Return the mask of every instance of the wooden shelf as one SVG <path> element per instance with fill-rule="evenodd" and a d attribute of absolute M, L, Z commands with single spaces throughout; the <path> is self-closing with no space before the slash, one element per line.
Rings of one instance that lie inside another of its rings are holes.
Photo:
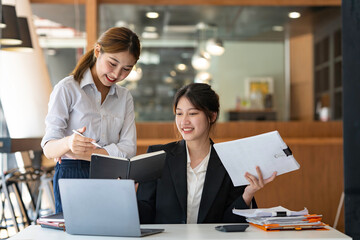
<path fill-rule="evenodd" d="M 3 153 L 12 153 L 17 152 L 34 150 L 35 151 L 41 151 L 42 149 L 40 145 L 41 141 L 41 138 L 22 138 L 18 139 L 4 138 L 0 138 L 0 152 Z"/>
<path fill-rule="evenodd" d="M 277 119 L 277 113 L 275 110 L 271 109 L 244 109 L 242 110 L 232 110 L 228 111 L 229 119 L 229 121 L 250 120 L 255 121 L 263 121 L 261 120 L 273 121 Z"/>

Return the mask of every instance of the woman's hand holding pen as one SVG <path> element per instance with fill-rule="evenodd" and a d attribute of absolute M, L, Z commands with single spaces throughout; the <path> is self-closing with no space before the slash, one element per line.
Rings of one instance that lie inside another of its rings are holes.
<path fill-rule="evenodd" d="M 81 134 L 86 131 L 86 127 L 77 130 L 73 130 L 74 133 L 66 138 L 66 143 L 68 150 L 64 155 L 69 158 L 75 159 L 90 160 L 92 152 L 96 147 L 92 142 L 94 142 L 94 140 L 90 138 L 85 137 L 85 136 Z M 54 162 L 61 164 L 61 157 L 54 157 Z"/>
<path fill-rule="evenodd" d="M 257 165 L 256 170 L 259 177 L 260 178 L 258 178 L 251 174 L 247 172 L 245 173 L 245 177 L 249 182 L 250 183 L 245 189 L 243 194 L 243 198 L 244 200 L 247 204 L 249 206 L 254 195 L 257 191 L 261 189 L 268 183 L 274 180 L 277 174 L 277 172 L 274 172 L 271 177 L 267 178 L 268 179 L 263 179 L 262 173 L 259 167 Z"/>
<path fill-rule="evenodd" d="M 77 130 L 78 132 L 79 133 L 74 132 L 73 134 L 69 136 L 68 141 L 68 147 L 71 152 L 72 153 L 78 156 L 88 155 L 87 152 L 92 152 L 92 150 L 96 149 L 96 146 L 95 146 L 91 143 L 95 141 L 94 140 L 90 138 L 88 138 L 82 135 L 83 131 L 84 133 L 86 129 L 86 127 L 84 127 L 82 128 Z"/>

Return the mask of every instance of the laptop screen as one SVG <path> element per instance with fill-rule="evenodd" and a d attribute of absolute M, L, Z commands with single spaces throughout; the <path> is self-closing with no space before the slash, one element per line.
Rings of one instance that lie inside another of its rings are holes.
<path fill-rule="evenodd" d="M 94 179 L 60 179 L 59 184 L 66 230 L 70 234 L 96 235 L 117 236 L 141 236 L 140 225 L 135 191 L 134 180 Z"/>

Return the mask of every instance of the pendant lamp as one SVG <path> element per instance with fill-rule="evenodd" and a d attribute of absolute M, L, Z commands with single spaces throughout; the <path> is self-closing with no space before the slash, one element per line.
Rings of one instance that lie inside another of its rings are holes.
<path fill-rule="evenodd" d="M 18 26 L 20 31 L 20 38 L 22 42 L 20 45 L 1 45 L 1 50 L 12 51 L 27 52 L 31 52 L 34 50 L 33 49 L 30 32 L 29 29 L 28 21 L 27 17 L 19 17 L 17 18 L 18 22 Z"/>
<path fill-rule="evenodd" d="M 2 29 L 6 27 L 6 25 L 4 21 L 4 19 L 2 13 L 2 7 L 0 2 L 1 9 L 0 7 L 0 16 L 1 14 L 0 21 L 0 29 Z M 0 35 L 1 37 L 1 33 Z"/>
<path fill-rule="evenodd" d="M 143 72 L 142 74 L 142 69 L 138 66 L 135 65 L 128 76 L 127 76 L 125 80 L 129 81 L 130 82 L 134 82 L 138 81 L 142 78 Z"/>
<path fill-rule="evenodd" d="M 215 56 L 219 56 L 223 54 L 225 50 L 224 48 L 223 41 L 221 39 L 217 38 L 212 38 L 208 40 L 207 39 L 206 47 L 206 51 L 210 53 L 210 54 Z"/>
<path fill-rule="evenodd" d="M 6 24 L 5 24 L 2 12 L 2 1 L 0 0 L 0 29 L 7 27 L 6 26 Z M 1 37 L 1 31 L 0 33 L 0 39 Z"/>
<path fill-rule="evenodd" d="M 22 43 L 22 42 L 20 38 L 20 34 L 18 24 L 18 20 L 17 18 L 15 6 L 9 5 L 2 5 L 2 17 L 4 20 L 5 25 L 6 23 L 6 27 L 1 29 L 1 33 L 0 44 L 3 45 L 18 45 Z"/>
<path fill-rule="evenodd" d="M 210 66 L 210 54 L 204 51 L 198 51 L 197 54 L 196 52 L 192 58 L 191 63 L 194 69 L 199 70 L 207 70 Z"/>

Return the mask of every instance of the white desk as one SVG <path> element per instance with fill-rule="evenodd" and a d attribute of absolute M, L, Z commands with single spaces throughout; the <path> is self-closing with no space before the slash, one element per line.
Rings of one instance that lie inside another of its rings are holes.
<path fill-rule="evenodd" d="M 224 240 L 231 239 L 247 239 L 251 240 L 264 239 L 279 239 L 283 240 L 287 239 L 308 240 L 314 239 L 339 240 L 350 240 L 351 238 L 344 234 L 334 229 L 329 227 L 330 230 L 326 231 L 313 230 L 293 231 L 267 232 L 251 226 L 244 232 L 231 233 L 221 232 L 214 229 L 214 227 L 220 224 L 181 224 L 177 225 L 144 225 L 143 228 L 165 228 L 165 232 L 141 238 L 144 240 L 164 239 L 169 240 L 185 240 L 220 239 Z M 33 225 L 23 230 L 9 239 L 13 240 L 17 239 L 28 240 L 30 239 L 35 240 L 80 240 L 119 239 L 135 240 L 133 237 L 126 238 L 116 237 L 90 236 L 80 235 L 71 235 L 59 230 L 57 230 L 42 228 L 38 225 Z"/>

